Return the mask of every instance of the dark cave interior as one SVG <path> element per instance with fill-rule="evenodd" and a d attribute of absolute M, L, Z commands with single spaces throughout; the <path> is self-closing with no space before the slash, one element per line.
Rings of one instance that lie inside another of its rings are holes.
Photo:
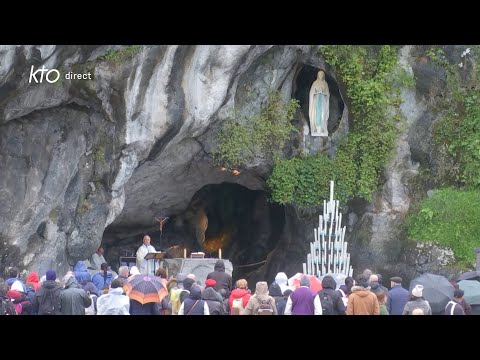
<path fill-rule="evenodd" d="M 248 272 L 257 270 L 259 266 L 243 266 L 263 262 L 275 247 L 284 229 L 285 221 L 285 211 L 283 206 L 269 202 L 264 191 L 253 191 L 241 185 L 231 183 L 207 184 L 196 192 L 185 211 L 171 216 L 164 225 L 161 236 L 157 226 L 156 230 L 147 232 L 152 239 L 151 244 L 158 250 L 167 251 L 167 258 L 183 257 L 183 249 L 187 248 L 187 253 L 203 251 L 206 257 L 218 258 L 218 249 L 222 248 L 222 258 L 229 259 L 234 267 L 234 279 L 248 276 Z M 113 269 L 118 268 L 119 257 L 128 254 L 134 255 L 137 248 L 141 245 L 143 235 L 147 233 L 139 230 L 136 235 L 120 238 L 117 231 L 114 227 L 108 227 L 105 232 L 103 240 L 106 250 L 106 258 Z"/>

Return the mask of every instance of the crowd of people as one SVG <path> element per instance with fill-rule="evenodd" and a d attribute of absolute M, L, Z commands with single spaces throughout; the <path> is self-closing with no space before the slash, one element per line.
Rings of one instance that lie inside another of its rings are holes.
<path fill-rule="evenodd" d="M 167 291 L 160 301 L 141 303 L 127 295 L 127 283 L 140 272 L 137 267 L 121 266 L 115 277 L 105 262 L 100 264 L 100 270 L 91 277 L 83 262 L 80 262 L 60 280 L 54 270 L 49 270 L 40 278 L 36 272 L 30 272 L 26 278 L 20 274 L 17 268 L 9 268 L 6 280 L 0 277 L 0 314 L 9 315 L 273 315 L 432 315 L 432 309 L 423 295 L 423 285 L 416 285 L 410 292 L 403 287 L 401 277 L 390 278 L 390 290 L 383 285 L 381 276 L 366 270 L 355 279 L 347 277 L 344 284 L 338 287 L 334 278 L 328 275 L 323 277 L 321 290 L 317 292 L 312 290 L 308 276 L 302 276 L 298 287 L 290 286 L 287 275 L 282 271 L 277 274 L 274 281 L 269 285 L 264 281 L 258 281 L 252 294 L 246 279 L 240 279 L 233 283 L 232 278 L 226 271 L 223 260 L 217 260 L 214 271 L 209 273 L 204 283 L 198 281 L 195 274 L 179 274 L 167 280 L 167 271 L 162 268 L 157 269 L 155 276 L 159 278 Z M 453 300 L 447 303 L 444 315 L 468 315 L 472 310 L 463 297 L 464 292 L 456 287 Z"/>

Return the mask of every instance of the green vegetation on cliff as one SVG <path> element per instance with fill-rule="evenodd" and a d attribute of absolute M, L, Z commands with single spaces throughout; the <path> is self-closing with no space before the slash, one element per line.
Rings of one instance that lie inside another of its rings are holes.
<path fill-rule="evenodd" d="M 453 188 L 445 188 L 435 192 L 431 198 L 424 199 L 419 205 L 419 212 L 411 214 L 407 220 L 408 234 L 411 239 L 417 241 L 431 241 L 437 244 L 451 248 L 453 250 L 457 264 L 467 267 L 471 266 L 475 261 L 475 254 L 473 250 L 476 247 L 480 247 L 480 192 L 473 190 L 461 190 Z"/>
<path fill-rule="evenodd" d="M 223 124 L 217 136 L 213 153 L 214 162 L 229 169 L 234 169 L 243 166 L 257 157 L 270 159 L 274 161 L 280 156 L 287 140 L 292 132 L 296 130 L 291 122 L 294 116 L 295 112 L 299 106 L 298 101 L 293 99 L 287 102 L 283 101 L 279 92 L 273 92 L 269 97 L 267 104 L 262 108 L 259 115 L 250 117 L 242 117 L 234 116 L 226 120 Z"/>
<path fill-rule="evenodd" d="M 442 52 L 440 48 L 435 52 L 431 50 L 430 54 L 436 64 L 444 68 L 447 79 L 447 85 L 446 94 L 439 105 L 440 110 L 444 116 L 436 124 L 434 130 L 434 140 L 437 147 L 443 155 L 441 159 L 441 171 L 436 175 L 440 185 L 451 185 L 476 189 L 480 189 L 480 84 L 479 80 L 480 70 L 471 72 L 469 81 L 462 82 L 459 73 L 466 64 L 476 58 L 476 63 L 480 58 L 480 51 L 476 46 L 473 51 L 466 54 L 462 57 L 461 68 L 456 64 L 450 64 L 446 61 L 440 61 Z"/>
<path fill-rule="evenodd" d="M 98 58 L 102 61 L 107 61 L 112 63 L 114 64 L 118 64 L 126 60 L 131 58 L 137 54 L 142 49 L 142 45 L 130 45 L 118 50 L 111 50 L 109 51 L 104 55 Z"/>

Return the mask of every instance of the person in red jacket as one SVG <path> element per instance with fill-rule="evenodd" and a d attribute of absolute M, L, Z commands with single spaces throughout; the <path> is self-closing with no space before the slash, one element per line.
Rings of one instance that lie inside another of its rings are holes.
<path fill-rule="evenodd" d="M 229 298 L 230 314 L 233 315 L 240 315 L 246 307 L 251 296 L 251 294 L 248 289 L 248 285 L 247 280 L 241 279 L 236 282 L 236 289 L 232 291 Z"/>

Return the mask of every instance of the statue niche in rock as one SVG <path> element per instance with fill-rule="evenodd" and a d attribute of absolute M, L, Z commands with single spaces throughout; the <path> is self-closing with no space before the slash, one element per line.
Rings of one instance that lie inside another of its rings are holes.
<path fill-rule="evenodd" d="M 325 74 L 323 70 L 320 70 L 317 75 L 317 79 L 312 84 L 309 95 L 309 110 L 310 130 L 311 136 L 328 136 L 328 131 L 327 126 L 329 115 L 329 99 L 330 95 L 328 85 L 325 79 Z"/>

